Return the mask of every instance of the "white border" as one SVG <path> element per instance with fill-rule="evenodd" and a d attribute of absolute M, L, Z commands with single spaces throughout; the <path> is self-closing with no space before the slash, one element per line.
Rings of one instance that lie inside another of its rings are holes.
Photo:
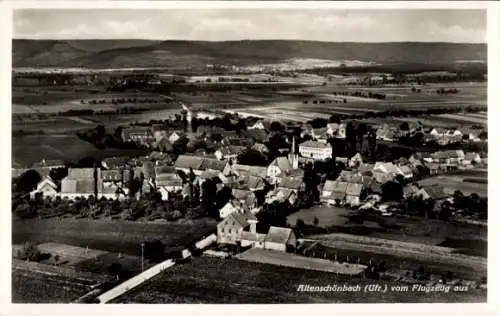
<path fill-rule="evenodd" d="M 500 236 L 494 228 L 500 222 L 497 208 L 498 202 L 494 193 L 500 193 L 498 182 L 500 175 L 499 168 L 493 164 L 499 159 L 497 149 L 500 145 L 500 139 L 493 136 L 499 135 L 500 101 L 500 49 L 499 45 L 500 33 L 500 3 L 485 1 L 437 1 L 428 2 L 420 1 L 404 2 L 362 1 L 336 2 L 314 1 L 243 1 L 171 1 L 167 2 L 147 1 L 0 1 L 0 111 L 2 144 L 5 150 L 0 159 L 3 170 L 8 170 L 2 180 L 0 195 L 3 207 L 0 213 L 0 294 L 0 315 L 68 315 L 115 314 L 119 315 L 156 314 L 160 315 L 171 314 L 187 315 L 196 314 L 210 315 L 239 314 L 259 315 L 276 313 L 303 316 L 311 313 L 353 315 L 379 314 L 384 315 L 421 315 L 425 313 L 432 315 L 444 314 L 459 315 L 494 315 L 500 298 L 500 280 L 498 272 L 498 248 Z M 488 279 L 488 304 L 342 304 L 320 305 L 157 305 L 78 305 L 46 304 L 40 305 L 10 304 L 11 256 L 10 170 L 11 166 L 11 115 L 10 111 L 11 97 L 11 58 L 12 10 L 24 8 L 51 8 L 82 9 L 86 8 L 149 9 L 257 8 L 294 9 L 424 9 L 488 9 L 488 90 L 489 120 L 488 125 L 490 138 L 489 161 L 489 191 L 493 195 L 489 198 Z"/>

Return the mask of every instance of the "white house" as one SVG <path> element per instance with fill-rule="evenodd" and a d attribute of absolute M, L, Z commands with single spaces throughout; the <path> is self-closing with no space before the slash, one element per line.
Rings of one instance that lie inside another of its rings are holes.
<path fill-rule="evenodd" d="M 350 158 L 349 163 L 348 162 L 349 167 L 353 168 L 354 167 L 361 166 L 359 165 L 363 164 L 363 160 L 361 155 L 362 154 L 358 153 L 357 154 Z"/>
<path fill-rule="evenodd" d="M 174 143 L 181 138 L 185 136 L 184 135 L 182 132 L 181 132 L 176 131 L 172 132 L 168 138 L 169 142 L 172 144 Z"/>
<path fill-rule="evenodd" d="M 472 152 L 465 154 L 465 155 L 461 163 L 465 166 L 469 166 L 473 164 L 480 163 L 481 163 L 481 158 L 479 154 L 477 153 Z"/>
<path fill-rule="evenodd" d="M 231 214 L 236 212 L 237 213 L 242 213 L 240 205 L 234 201 L 230 201 L 226 203 L 219 211 L 220 218 L 225 218 Z"/>
<path fill-rule="evenodd" d="M 44 177 L 37 185 L 37 186 L 36 190 L 35 190 L 30 193 L 30 198 L 34 198 L 35 194 L 40 193 L 45 197 L 51 196 L 50 197 L 58 195 L 57 186 L 50 177 Z"/>
<path fill-rule="evenodd" d="M 325 160 L 332 157 L 332 149 L 330 145 L 321 142 L 308 140 L 310 141 L 304 142 L 299 145 L 299 152 L 303 157 L 310 158 L 317 160 Z"/>
<path fill-rule="evenodd" d="M 287 249 L 287 247 L 295 247 L 297 240 L 295 235 L 292 229 L 288 228 L 277 227 L 271 226 L 266 236 L 264 241 L 264 245 L 265 249 L 285 252 Z"/>

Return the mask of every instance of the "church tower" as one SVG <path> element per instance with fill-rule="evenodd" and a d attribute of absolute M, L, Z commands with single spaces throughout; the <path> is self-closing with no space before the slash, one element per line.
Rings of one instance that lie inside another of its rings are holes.
<path fill-rule="evenodd" d="M 293 169 L 298 169 L 298 154 L 296 153 L 295 146 L 295 136 L 293 136 L 291 149 L 289 154 L 288 157 Z"/>

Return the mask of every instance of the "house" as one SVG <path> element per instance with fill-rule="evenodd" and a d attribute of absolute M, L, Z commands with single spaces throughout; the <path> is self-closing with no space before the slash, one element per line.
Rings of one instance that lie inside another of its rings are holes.
<path fill-rule="evenodd" d="M 309 140 L 309 141 L 304 142 L 299 145 L 299 152 L 303 157 L 312 158 L 316 160 L 325 160 L 332 157 L 332 149 L 330 145 L 321 142 Z"/>
<path fill-rule="evenodd" d="M 328 141 L 328 129 L 325 127 L 321 128 L 314 128 L 312 129 L 312 133 L 311 135 L 313 139 L 319 142 L 324 143 L 326 144 Z"/>
<path fill-rule="evenodd" d="M 168 139 L 169 135 L 168 136 L 168 131 L 161 125 L 154 125 L 150 128 L 152 129 L 153 137 L 156 142 L 158 142 L 163 139 Z"/>
<path fill-rule="evenodd" d="M 348 182 L 327 180 L 324 184 L 320 198 L 321 201 L 330 204 L 334 205 L 338 203 L 343 203 L 345 200 Z"/>
<path fill-rule="evenodd" d="M 359 183 L 348 183 L 346 190 L 345 200 L 347 204 L 352 205 L 359 205 L 361 200 L 361 196 L 363 189 L 363 184 Z"/>
<path fill-rule="evenodd" d="M 345 123 L 341 123 L 339 126 L 339 128 L 337 132 L 336 138 L 345 139 L 346 137 L 346 125 Z"/>
<path fill-rule="evenodd" d="M 267 176 L 273 180 L 271 181 L 275 181 L 277 177 L 278 177 L 283 174 L 284 174 L 288 171 L 293 169 L 292 162 L 291 163 L 288 157 L 281 156 L 283 157 L 278 157 L 271 162 L 267 169 Z"/>
<path fill-rule="evenodd" d="M 292 178 L 286 177 L 280 179 L 278 184 L 278 188 L 284 188 L 292 190 L 297 194 L 297 193 L 305 190 L 305 184 L 302 178 Z"/>
<path fill-rule="evenodd" d="M 234 164 L 232 165 L 228 165 L 224 171 L 224 175 L 234 174 L 240 177 L 251 176 L 262 178 L 266 178 L 268 174 L 268 168 L 266 167 L 257 166 L 253 166 L 238 164 Z"/>
<path fill-rule="evenodd" d="M 465 166 L 470 166 L 474 164 L 478 164 L 481 163 L 481 158 L 479 154 L 477 153 L 472 152 L 465 154 L 464 158 L 461 163 Z"/>
<path fill-rule="evenodd" d="M 263 178 L 249 175 L 251 176 L 246 177 L 245 180 L 247 181 L 245 181 L 249 189 L 249 190 L 254 191 L 263 190 L 265 187 L 265 182 Z"/>
<path fill-rule="evenodd" d="M 463 134 L 460 130 L 456 129 L 449 129 L 451 130 L 447 130 L 445 134 L 447 136 L 453 137 L 457 137 L 461 139 L 463 135 Z"/>
<path fill-rule="evenodd" d="M 225 146 L 217 150 L 215 153 L 216 158 L 220 160 L 229 160 L 236 161 L 236 159 L 238 155 L 246 150 L 246 147 L 241 146 L 237 146 L 231 145 L 233 146 Z"/>
<path fill-rule="evenodd" d="M 441 164 L 448 165 L 457 165 L 461 163 L 465 156 L 465 153 L 461 150 L 447 150 L 445 151 L 439 151 L 432 154 L 433 159 Z"/>
<path fill-rule="evenodd" d="M 416 186 L 412 184 L 407 184 L 403 189 L 403 198 L 406 199 L 407 199 L 414 196 L 420 189 Z"/>
<path fill-rule="evenodd" d="M 253 124 L 248 126 L 247 129 L 251 130 L 254 129 L 265 130 L 269 130 L 270 126 L 270 122 L 262 120 L 258 120 Z"/>
<path fill-rule="evenodd" d="M 220 161 L 216 159 L 210 158 L 193 156 L 185 155 L 180 155 L 177 159 L 174 165 L 175 169 L 182 171 L 187 174 L 192 169 L 194 174 L 198 176 L 204 171 L 209 169 L 221 172 L 223 172 L 228 164 L 228 161 Z"/>
<path fill-rule="evenodd" d="M 349 167 L 354 168 L 360 166 L 362 163 L 363 165 L 363 159 L 360 153 L 356 153 L 354 156 L 349 159 L 348 165 Z"/>
<path fill-rule="evenodd" d="M 174 144 L 174 143 L 182 138 L 184 138 L 186 137 L 185 133 L 178 131 L 173 131 L 168 137 L 169 142 L 172 144 Z"/>
<path fill-rule="evenodd" d="M 43 159 L 39 162 L 35 163 L 32 165 L 32 169 L 41 169 L 45 168 L 50 170 L 53 169 L 65 168 L 66 167 L 64 161 L 60 160 L 49 160 Z"/>
<path fill-rule="evenodd" d="M 340 125 L 337 123 L 328 123 L 327 126 L 327 134 L 332 137 L 337 136 L 338 130 L 339 132 Z"/>
<path fill-rule="evenodd" d="M 391 162 L 376 162 L 373 168 L 373 171 L 378 171 L 387 175 L 394 177 L 398 174 L 400 174 L 398 167 Z"/>
<path fill-rule="evenodd" d="M 122 140 L 125 142 L 133 142 L 143 144 L 147 144 L 151 143 L 154 139 L 154 137 L 149 126 L 132 126 L 130 127 L 124 128 L 122 131 Z"/>
<path fill-rule="evenodd" d="M 413 172 L 411 168 L 407 165 L 405 165 L 397 167 L 398 171 L 398 174 L 402 175 L 405 179 L 411 179 L 413 176 Z"/>
<path fill-rule="evenodd" d="M 101 161 L 101 165 L 106 169 L 121 169 L 126 168 L 127 164 L 130 159 L 129 157 L 108 157 L 110 158 L 106 158 Z"/>
<path fill-rule="evenodd" d="M 265 144 L 261 143 L 256 143 L 250 148 L 257 151 L 265 155 L 269 153 L 269 149 L 268 148 Z"/>
<path fill-rule="evenodd" d="M 422 160 L 416 155 L 412 155 L 408 160 L 409 164 L 413 167 L 415 168 L 422 167 L 424 166 Z"/>
<path fill-rule="evenodd" d="M 435 175 L 439 173 L 441 170 L 441 166 L 437 163 L 427 163 L 426 166 L 429 170 L 429 174 L 431 175 Z"/>
<path fill-rule="evenodd" d="M 241 206 L 245 207 L 248 209 L 253 209 L 257 207 L 257 198 L 254 192 L 249 190 L 236 189 L 232 189 L 232 194 L 234 199 L 239 202 Z"/>
<path fill-rule="evenodd" d="M 382 127 L 384 128 L 378 129 L 377 128 L 376 134 L 376 138 L 381 140 L 388 141 L 394 141 L 394 140 L 396 137 L 396 133 L 387 126 Z"/>
<path fill-rule="evenodd" d="M 180 192 L 183 188 L 183 182 L 181 178 L 178 174 L 174 173 L 164 173 L 157 175 L 154 181 L 154 185 L 159 193 L 160 193 L 164 201 L 169 199 L 169 195 L 173 192 Z"/>
<path fill-rule="evenodd" d="M 285 252 L 288 249 L 296 247 L 297 240 L 295 235 L 292 229 L 288 228 L 277 227 L 271 226 L 265 238 L 264 243 L 264 248 L 266 249 Z"/>
<path fill-rule="evenodd" d="M 44 197 L 52 197 L 57 195 L 58 193 L 58 188 L 54 181 L 48 176 L 44 176 L 41 180 L 37 185 L 36 189 L 30 193 L 30 197 L 33 199 L 37 193 L 41 193 Z"/>
<path fill-rule="evenodd" d="M 103 187 L 103 183 L 100 174 L 101 170 L 98 168 L 68 168 L 68 176 L 62 179 L 61 184 L 61 189 L 60 196 L 63 198 L 73 199 L 77 197 L 85 197 L 87 198 L 94 195 L 99 199 L 102 195 Z"/>
<path fill-rule="evenodd" d="M 223 219 L 234 213 L 236 213 L 241 214 L 243 209 L 241 204 L 239 201 L 235 200 L 229 200 L 219 211 L 219 215 L 221 219 Z"/>
<path fill-rule="evenodd" d="M 240 213 L 236 207 L 227 204 L 223 207 L 224 211 L 223 212 L 221 208 L 221 218 L 224 218 L 217 226 L 217 242 L 225 244 L 236 244 L 241 241 L 242 237 L 243 230 L 250 225 L 248 221 L 248 215 Z"/>
<path fill-rule="evenodd" d="M 446 134 L 446 130 L 442 128 L 432 128 L 429 132 L 428 134 L 432 136 L 437 137 L 444 136 Z"/>
<path fill-rule="evenodd" d="M 252 139 L 256 142 L 260 142 L 261 143 L 266 142 L 268 139 L 268 132 L 267 134 L 266 130 L 256 129 L 249 129 L 251 130 L 242 131 L 242 136 Z"/>

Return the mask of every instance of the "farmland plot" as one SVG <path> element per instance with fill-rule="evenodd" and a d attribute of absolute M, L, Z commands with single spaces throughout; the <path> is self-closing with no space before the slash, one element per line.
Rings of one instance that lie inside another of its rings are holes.
<path fill-rule="evenodd" d="M 361 296 L 359 292 L 305 292 L 297 291 L 299 285 L 304 284 L 315 286 L 337 285 L 341 287 L 345 284 L 354 286 L 359 284 L 362 289 L 367 284 L 377 283 L 373 280 L 339 275 L 331 273 L 300 269 L 248 262 L 234 259 L 223 259 L 208 257 L 200 257 L 182 265 L 177 265 L 154 278 L 152 280 L 116 299 L 111 303 L 210 303 L 215 304 L 232 303 L 353 303 L 410 302 L 484 302 L 486 298 L 483 292 L 472 291 L 461 293 L 417 293 L 400 292 L 374 293 L 367 293 Z"/>
<path fill-rule="evenodd" d="M 28 240 L 38 243 L 50 242 L 59 243 L 82 247 L 87 247 L 95 249 L 140 256 L 141 252 L 140 243 L 147 239 L 158 239 L 168 246 L 186 245 L 197 240 L 215 230 L 215 221 L 210 219 L 201 219 L 183 223 L 179 222 L 173 223 L 150 223 L 119 221 L 106 221 L 79 219 L 40 219 L 33 219 L 24 221 L 13 220 L 13 243 L 22 243 Z"/>

